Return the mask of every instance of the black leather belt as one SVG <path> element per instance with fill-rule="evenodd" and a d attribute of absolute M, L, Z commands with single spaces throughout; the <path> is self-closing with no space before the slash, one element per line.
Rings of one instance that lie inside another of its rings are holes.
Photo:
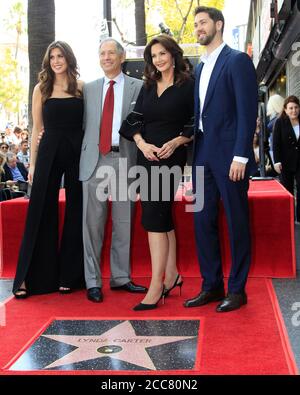
<path fill-rule="evenodd" d="M 119 146 L 111 146 L 111 152 L 119 152 Z"/>

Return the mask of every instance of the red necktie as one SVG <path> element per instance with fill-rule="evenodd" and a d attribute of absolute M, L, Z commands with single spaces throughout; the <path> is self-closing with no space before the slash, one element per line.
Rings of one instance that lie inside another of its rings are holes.
<path fill-rule="evenodd" d="M 111 151 L 112 131 L 113 120 L 114 104 L 114 89 L 113 84 L 114 86 L 115 81 L 111 80 L 110 85 L 107 91 L 102 112 L 102 116 L 100 130 L 100 135 L 99 148 L 100 152 L 104 155 Z"/>

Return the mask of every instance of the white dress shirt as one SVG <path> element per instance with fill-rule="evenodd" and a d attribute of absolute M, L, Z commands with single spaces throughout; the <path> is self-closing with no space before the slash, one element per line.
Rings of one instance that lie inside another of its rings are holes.
<path fill-rule="evenodd" d="M 300 129 L 299 131 L 300 127 L 299 129 L 299 124 L 294 126 L 293 127 L 297 141 L 299 139 Z"/>
<path fill-rule="evenodd" d="M 200 78 L 199 87 L 200 110 L 199 125 L 199 129 L 205 133 L 203 129 L 203 125 L 202 114 L 204 104 L 211 76 L 218 58 L 226 44 L 224 41 L 220 46 L 215 49 L 212 53 L 208 54 L 204 54 L 201 58 L 201 62 L 204 63 L 201 74 Z M 248 158 L 241 157 L 235 156 L 232 160 L 246 164 L 248 162 Z"/>
<path fill-rule="evenodd" d="M 120 137 L 119 132 L 121 125 L 122 119 L 122 105 L 123 101 L 124 83 L 124 76 L 122 72 L 112 80 L 116 81 L 115 82 L 114 87 L 114 111 L 113 115 L 112 138 L 112 146 L 119 146 L 119 141 Z M 106 94 L 109 87 L 110 79 L 105 76 L 104 79 L 102 101 L 102 110 L 104 103 Z"/>

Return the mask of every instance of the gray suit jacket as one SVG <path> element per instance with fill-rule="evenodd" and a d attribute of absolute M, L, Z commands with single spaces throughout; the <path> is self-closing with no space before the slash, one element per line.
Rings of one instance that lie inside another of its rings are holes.
<path fill-rule="evenodd" d="M 85 134 L 83 139 L 80 162 L 79 177 L 80 181 L 87 181 L 92 175 L 97 165 L 100 153 L 99 152 L 99 136 L 102 108 L 102 97 L 104 78 L 85 84 L 83 89 L 84 103 L 84 119 L 83 126 Z M 126 119 L 127 115 L 133 110 L 139 93 L 143 83 L 142 81 L 128 76 L 124 74 L 124 89 L 122 109 L 122 120 Z M 120 136 L 120 157 L 128 159 L 128 170 L 132 166 L 136 165 L 136 144 L 127 140 Z"/>

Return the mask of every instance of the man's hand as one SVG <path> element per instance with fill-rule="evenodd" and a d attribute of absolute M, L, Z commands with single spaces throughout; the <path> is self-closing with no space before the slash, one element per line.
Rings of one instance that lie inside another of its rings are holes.
<path fill-rule="evenodd" d="M 7 182 L 6 180 L 6 185 L 9 187 L 11 187 L 15 185 L 16 185 L 17 182 L 12 180 L 8 180 Z"/>
<path fill-rule="evenodd" d="M 44 133 L 44 128 L 42 128 L 37 137 L 37 146 L 39 146 L 39 145 Z"/>
<path fill-rule="evenodd" d="M 229 176 L 230 180 L 235 182 L 238 181 L 243 180 L 245 175 L 246 164 L 240 163 L 242 162 L 233 161 L 230 168 Z"/>

